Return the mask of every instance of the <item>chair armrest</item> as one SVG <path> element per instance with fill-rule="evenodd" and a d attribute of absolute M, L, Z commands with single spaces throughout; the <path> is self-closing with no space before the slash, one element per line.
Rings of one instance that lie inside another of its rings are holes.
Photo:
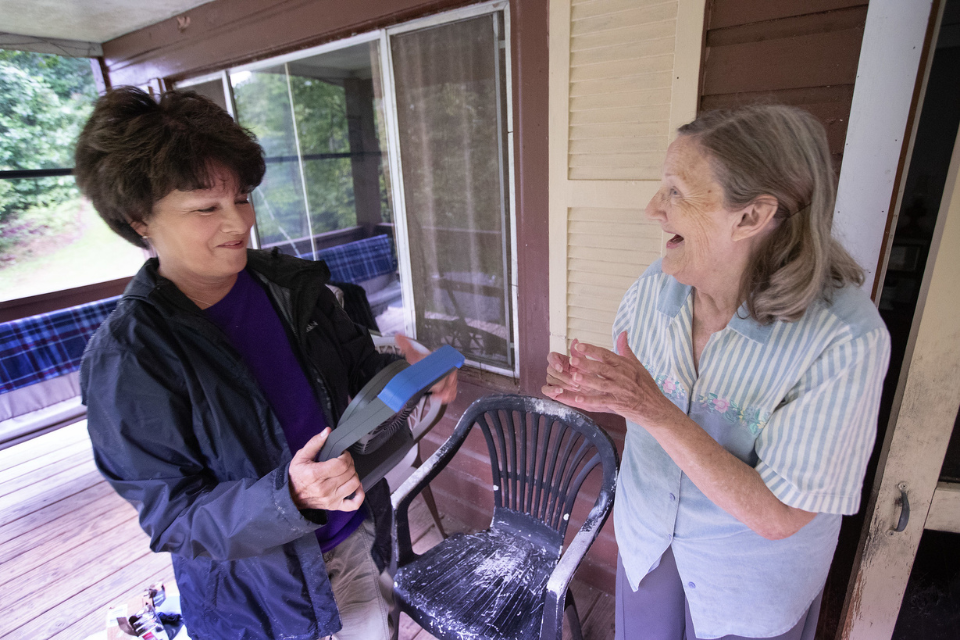
<path fill-rule="evenodd" d="M 419 556 L 413 552 L 409 524 L 409 507 L 413 500 L 446 466 L 462 445 L 473 423 L 461 420 L 454 432 L 447 441 L 416 470 L 391 496 L 392 507 L 394 512 L 391 563 L 391 574 L 395 573 L 397 569 L 417 559 Z"/>
<path fill-rule="evenodd" d="M 613 497 L 612 492 L 609 498 L 605 497 L 592 508 L 585 521 L 565 551 L 548 579 L 540 638 L 556 638 L 562 626 L 567 590 L 575 572 L 583 558 L 597 537 L 609 514 Z"/>

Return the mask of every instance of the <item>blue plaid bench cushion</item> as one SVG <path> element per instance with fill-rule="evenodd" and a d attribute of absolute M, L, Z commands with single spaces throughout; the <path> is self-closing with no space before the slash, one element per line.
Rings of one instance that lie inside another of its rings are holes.
<path fill-rule="evenodd" d="M 85 346 L 96 330 L 115 308 L 121 296 L 106 299 L 0 324 L 0 394 L 73 372 L 78 369 Z"/>
<path fill-rule="evenodd" d="M 387 235 L 381 235 L 317 251 L 316 259 L 325 261 L 331 272 L 331 280 L 337 282 L 357 283 L 397 271 L 397 263 L 392 246 L 391 238 Z"/>

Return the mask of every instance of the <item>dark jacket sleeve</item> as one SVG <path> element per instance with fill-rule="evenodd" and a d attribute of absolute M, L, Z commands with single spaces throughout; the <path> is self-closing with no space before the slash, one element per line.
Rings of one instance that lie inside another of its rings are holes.
<path fill-rule="evenodd" d="M 338 384 L 337 375 L 342 374 L 347 386 L 346 393 L 351 397 L 357 394 L 372 377 L 391 362 L 402 358 L 394 354 L 385 354 L 377 351 L 368 330 L 352 321 L 337 301 L 333 293 L 324 286 L 319 297 L 314 318 L 321 326 L 322 331 L 336 347 L 339 360 L 345 369 L 341 372 L 329 371 L 331 361 L 322 355 L 314 360 L 326 367 L 329 384 Z"/>
<path fill-rule="evenodd" d="M 142 529 L 149 535 L 151 548 L 158 552 L 170 552 L 191 558 L 206 556 L 219 561 L 255 556 L 314 531 L 318 526 L 306 520 L 295 506 L 289 493 L 287 463 L 259 478 L 218 481 L 202 453 L 192 426 L 202 410 L 193 406 L 179 376 L 175 360 L 155 355 L 152 350 L 112 347 L 87 349 L 81 368 L 81 384 L 88 411 L 88 426 L 97 466 L 114 489 L 137 508 Z"/>

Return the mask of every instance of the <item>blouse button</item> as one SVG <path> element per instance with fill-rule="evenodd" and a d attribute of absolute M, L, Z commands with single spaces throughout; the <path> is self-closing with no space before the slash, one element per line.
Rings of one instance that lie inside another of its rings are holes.
<path fill-rule="evenodd" d="M 676 500 L 676 496 L 672 493 L 670 493 L 669 496 L 670 501 L 674 501 Z"/>
<path fill-rule="evenodd" d="M 694 582 L 690 581 L 689 583 L 688 581 L 688 586 L 692 589 L 696 588 L 696 586 Z"/>

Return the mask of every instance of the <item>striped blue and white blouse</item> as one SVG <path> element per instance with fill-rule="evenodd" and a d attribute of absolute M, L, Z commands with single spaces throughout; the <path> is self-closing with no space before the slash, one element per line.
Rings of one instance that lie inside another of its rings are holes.
<path fill-rule="evenodd" d="M 613 328 L 614 339 L 627 330 L 630 346 L 666 396 L 730 452 L 757 470 L 768 487 L 784 504 L 819 514 L 796 534 L 778 542 L 765 539 L 715 505 L 684 475 L 645 428 L 628 421 L 614 516 L 616 535 L 628 581 L 635 588 L 668 547 L 672 546 L 698 637 L 715 638 L 730 634 L 751 637 L 777 636 L 793 628 L 823 587 L 835 548 L 842 515 L 858 511 L 864 471 L 874 443 L 881 388 L 889 360 L 889 334 L 867 294 L 852 285 L 835 292 L 831 303 L 815 302 L 798 322 L 761 325 L 749 317 L 744 306 L 725 328 L 710 337 L 700 357 L 699 376 L 694 366 L 692 344 L 692 288 L 663 273 L 657 261 L 634 283 L 622 300 Z"/>

